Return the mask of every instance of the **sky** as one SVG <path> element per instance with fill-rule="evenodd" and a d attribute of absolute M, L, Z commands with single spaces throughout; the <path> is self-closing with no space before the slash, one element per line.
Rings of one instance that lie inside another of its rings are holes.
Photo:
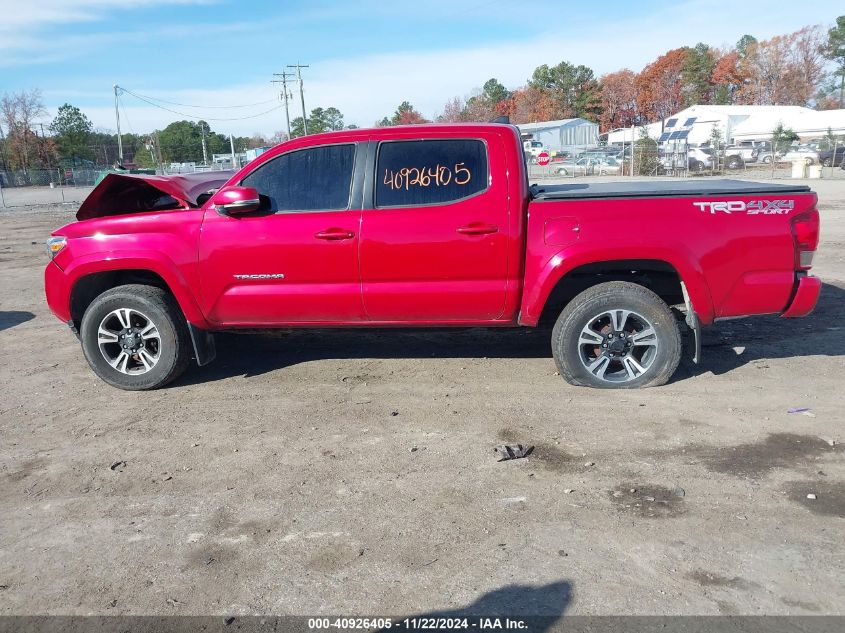
<path fill-rule="evenodd" d="M 214 131 L 239 135 L 270 134 L 285 128 L 285 117 L 273 75 L 298 62 L 310 66 L 302 70 L 306 109 L 335 106 L 343 112 L 347 124 L 371 126 L 407 99 L 429 119 L 437 115 L 452 96 L 469 97 L 493 76 L 512 89 L 524 85 L 536 66 L 564 61 L 591 66 L 597 75 L 627 67 L 636 71 L 667 50 L 701 41 L 716 47 L 731 45 L 747 32 L 761 40 L 812 24 L 830 25 L 844 10 L 841 1 L 713 0 L 566 2 L 551 0 L 427 0 L 400 1 L 365 0 L 0 0 L 0 93 L 40 88 L 50 119 L 59 105 L 68 102 L 82 109 L 98 129 L 115 130 L 114 84 L 131 91 L 120 96 L 121 130 L 143 134 L 175 120 L 204 118 Z M 290 117 L 301 115 L 298 86 L 294 86 Z"/>

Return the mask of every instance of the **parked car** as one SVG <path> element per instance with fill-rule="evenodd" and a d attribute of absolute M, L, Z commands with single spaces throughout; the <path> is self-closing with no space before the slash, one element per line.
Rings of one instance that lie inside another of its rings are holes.
<path fill-rule="evenodd" d="M 818 152 L 819 161 L 822 165 L 827 167 L 836 166 L 840 166 L 845 158 L 845 146 L 840 146 L 833 150 L 826 150 Z"/>
<path fill-rule="evenodd" d="M 817 196 L 804 185 L 739 182 L 730 180 L 626 182 L 529 186 L 519 133 L 514 126 L 457 124 L 349 130 L 295 138 L 263 153 L 224 181 L 212 172 L 166 176 L 110 174 L 90 193 L 77 212 L 77 221 L 56 230 L 49 239 L 45 283 L 47 303 L 56 316 L 79 335 L 84 356 L 95 373 L 107 383 L 129 391 L 162 387 L 185 371 L 193 358 L 201 366 L 215 358 L 214 332 L 255 328 L 537 326 L 544 315 L 555 320 L 550 347 L 560 373 L 570 384 L 603 388 L 632 388 L 665 384 L 673 375 L 684 351 L 683 334 L 691 335 L 690 355 L 699 360 L 702 328 L 719 319 L 760 314 L 799 317 L 813 311 L 822 283 L 809 273 L 819 238 Z"/>
<path fill-rule="evenodd" d="M 622 163 L 614 157 L 608 156 L 603 159 L 598 159 L 598 164 L 594 168 L 594 173 L 601 175 L 620 175 L 622 168 Z"/>
<path fill-rule="evenodd" d="M 757 162 L 760 149 L 757 147 L 749 145 L 733 145 L 725 147 L 725 165 L 729 168 L 734 169 L 741 168 L 747 163 L 753 163 Z"/>
<path fill-rule="evenodd" d="M 591 175 L 595 173 L 596 167 L 599 163 L 598 159 L 590 157 L 583 157 L 576 160 L 568 160 L 555 164 L 554 170 L 556 174 L 564 176 Z"/>
<path fill-rule="evenodd" d="M 779 156 L 778 162 L 787 163 L 804 160 L 805 164 L 810 165 L 819 163 L 820 158 L 818 153 L 808 147 L 794 147 Z"/>
<path fill-rule="evenodd" d="M 690 148 L 687 152 L 687 170 L 695 172 L 708 170 L 713 168 L 713 154 L 710 148 L 704 147 L 702 148 Z M 666 170 L 670 171 L 672 168 L 673 155 L 669 153 L 661 162 Z M 675 167 L 683 169 L 683 165 L 677 166 Z"/>

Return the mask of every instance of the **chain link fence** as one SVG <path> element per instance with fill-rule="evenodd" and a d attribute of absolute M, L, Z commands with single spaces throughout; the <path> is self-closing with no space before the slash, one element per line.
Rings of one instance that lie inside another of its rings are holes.
<path fill-rule="evenodd" d="M 9 171 L 11 170 L 0 170 L 0 208 L 8 208 L 21 206 L 44 205 L 68 203 L 80 203 L 90 192 L 102 170 L 96 169 L 72 169 L 55 168 Z"/>
<path fill-rule="evenodd" d="M 527 166 L 529 178 L 532 182 L 545 181 L 587 180 L 597 177 L 609 178 L 618 177 L 700 178 L 711 177 L 771 180 L 800 179 L 811 185 L 814 179 L 845 180 L 845 169 L 834 164 L 828 166 L 797 161 L 793 163 L 771 162 L 743 163 L 736 167 L 722 156 L 716 156 L 710 164 L 704 164 L 654 150 L 635 148 L 634 154 L 609 161 L 594 156 L 552 161 L 544 166 L 529 162 Z M 0 208 L 71 203 L 80 204 L 90 192 L 103 169 L 66 169 L 56 168 L 46 170 L 0 171 Z M 202 168 L 197 166 L 184 166 L 170 165 L 163 170 L 167 174 L 190 173 L 200 171 L 212 171 L 223 167 Z"/>
<path fill-rule="evenodd" d="M 0 170 L 0 208 L 71 203 L 80 204 L 96 184 L 98 177 L 110 169 L 103 168 L 63 168 L 18 170 Z M 173 163 L 165 165 L 157 172 L 169 175 L 216 171 L 231 169 L 230 161 L 206 166 L 192 163 Z"/>
<path fill-rule="evenodd" d="M 675 178 L 694 178 L 709 177 L 776 180 L 785 179 L 801 179 L 810 184 L 815 179 L 845 180 L 845 169 L 836 164 L 826 165 L 804 161 L 786 162 L 768 160 L 751 162 L 732 160 L 730 156 L 711 154 L 706 161 L 690 157 L 686 154 L 664 152 L 654 149 L 642 149 L 636 148 L 632 157 L 630 152 L 623 157 L 583 156 L 569 159 L 553 159 L 549 164 L 542 166 L 530 161 L 527 166 L 530 181 L 579 179 L 586 180 L 596 177 L 651 177 L 664 179 Z"/>

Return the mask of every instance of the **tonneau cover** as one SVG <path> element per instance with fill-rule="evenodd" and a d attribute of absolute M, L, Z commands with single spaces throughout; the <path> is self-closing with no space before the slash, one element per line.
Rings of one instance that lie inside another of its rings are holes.
<path fill-rule="evenodd" d="M 798 194 L 810 192 L 810 187 L 803 185 L 762 183 L 728 179 L 716 180 L 678 180 L 614 182 L 531 185 L 531 199 L 538 201 L 546 201 L 566 199 L 665 197 L 714 196 L 765 194 Z"/>

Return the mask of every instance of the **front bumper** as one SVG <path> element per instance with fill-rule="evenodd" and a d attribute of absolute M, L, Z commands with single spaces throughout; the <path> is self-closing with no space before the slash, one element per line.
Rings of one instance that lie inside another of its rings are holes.
<path fill-rule="evenodd" d="M 803 275 L 798 278 L 797 287 L 790 303 L 787 308 L 781 315 L 781 317 L 788 318 L 803 317 L 812 312 L 815 307 L 821 291 L 821 282 L 819 278 L 808 275 Z"/>
<path fill-rule="evenodd" d="M 65 273 L 55 262 L 51 261 L 45 268 L 44 279 L 46 299 L 50 310 L 62 321 L 66 323 L 71 319 L 70 300 L 70 286 L 68 278 Z"/>

